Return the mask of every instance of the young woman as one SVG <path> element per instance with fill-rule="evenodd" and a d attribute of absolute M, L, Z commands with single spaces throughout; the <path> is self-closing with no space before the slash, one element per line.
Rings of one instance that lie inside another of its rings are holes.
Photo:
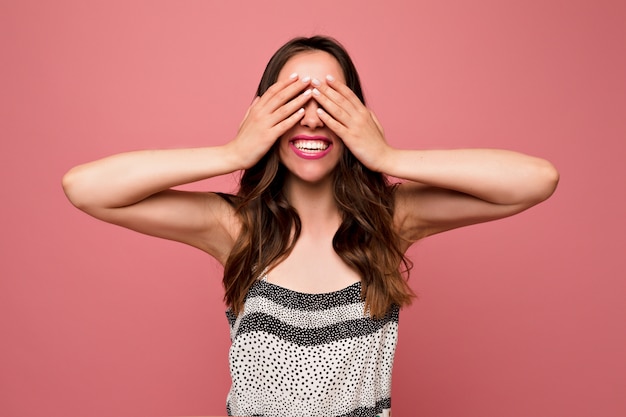
<path fill-rule="evenodd" d="M 228 415 L 297 416 L 370 416 L 390 414 L 391 369 L 396 344 L 399 307 L 409 305 L 413 294 L 405 279 L 410 263 L 403 255 L 411 243 L 435 233 L 516 214 L 550 197 L 558 183 L 558 173 L 549 161 L 509 151 L 486 149 L 439 150 L 400 150 L 387 145 L 380 123 L 366 106 L 357 72 L 346 51 L 335 41 L 327 37 L 296 38 L 279 49 L 268 63 L 254 99 L 234 139 L 224 145 L 193 149 L 151 150 L 123 153 L 75 167 L 63 177 L 64 191 L 75 206 L 99 219 L 154 236 L 179 241 L 201 249 L 224 265 L 224 284 L 232 344 L 229 356 L 232 382 L 227 402 Z M 237 195 L 176 191 L 171 187 L 243 170 Z M 399 184 L 389 184 L 387 176 L 403 179 Z"/>

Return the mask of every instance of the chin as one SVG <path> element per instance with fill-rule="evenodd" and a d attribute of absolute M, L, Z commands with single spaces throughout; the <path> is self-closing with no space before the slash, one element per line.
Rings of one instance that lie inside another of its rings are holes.
<path fill-rule="evenodd" d="M 339 162 L 339 157 L 336 155 L 328 155 L 322 159 L 312 160 L 301 159 L 288 151 L 286 155 L 281 152 L 280 156 L 280 160 L 290 175 L 304 182 L 317 183 L 321 182 L 333 177 L 334 173 Z"/>
<path fill-rule="evenodd" d="M 321 183 L 331 179 L 334 175 L 336 165 L 334 166 L 314 166 L 314 164 L 298 164 L 298 165 L 287 163 L 288 164 L 283 164 L 288 172 L 288 176 L 303 182 L 314 184 Z"/>

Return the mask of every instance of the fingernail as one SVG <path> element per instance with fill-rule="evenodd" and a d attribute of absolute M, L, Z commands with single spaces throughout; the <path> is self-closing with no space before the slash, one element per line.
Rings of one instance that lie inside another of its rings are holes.
<path fill-rule="evenodd" d="M 304 83 L 306 83 L 310 82 L 310 79 L 312 79 L 308 76 L 302 79 L 303 84 Z"/>
<path fill-rule="evenodd" d="M 312 84 L 315 86 L 320 86 L 321 84 L 321 83 L 318 79 L 314 78 L 312 81 Z"/>
<path fill-rule="evenodd" d="M 336 79 L 331 75 L 327 75 L 326 78 L 329 82 L 332 82 Z"/>
<path fill-rule="evenodd" d="M 299 114 L 303 113 L 304 112 L 304 108 L 300 108 L 297 112 Z"/>
<path fill-rule="evenodd" d="M 321 113 L 322 115 L 324 111 L 320 108 L 318 108 L 317 107 L 316 112 L 321 115 Z"/>
<path fill-rule="evenodd" d="M 321 95 L 320 94 L 320 91 L 316 88 L 313 89 L 313 94 L 317 96 Z"/>
<path fill-rule="evenodd" d="M 289 78 L 292 80 L 296 79 L 298 76 L 298 74 L 294 72 L 294 73 L 291 74 Z"/>
<path fill-rule="evenodd" d="M 310 95 L 312 91 L 311 89 L 307 89 L 303 94 L 305 96 L 306 96 Z"/>

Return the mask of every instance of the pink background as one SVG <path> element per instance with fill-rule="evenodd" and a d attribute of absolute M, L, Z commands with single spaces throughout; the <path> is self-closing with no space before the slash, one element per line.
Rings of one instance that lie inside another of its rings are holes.
<path fill-rule="evenodd" d="M 1 80 L 1 176 L 2 180 L 0 290 L 0 415 L 10 417 L 223 415 L 226 409 L 228 336 L 218 265 L 199 251 L 101 223 L 75 210 L 65 199 L 60 186 L 62 174 L 73 165 L 129 149 L 219 145 L 233 137 L 270 54 L 293 35 L 331 34 L 346 44 L 360 70 L 369 102 L 385 127 L 389 141 L 396 146 L 417 148 L 502 147 L 543 156 L 554 162 L 561 172 L 561 184 L 552 199 L 520 216 L 441 235 L 419 243 L 410 252 L 416 266 L 411 281 L 421 299 L 403 312 L 394 378 L 393 407 L 396 416 L 532 417 L 626 416 L 626 209 L 626 32 L 624 2 L 616 1 L 312 1 L 308 2 L 126 1 L 4 1 L 0 4 Z M 233 191 L 232 175 L 193 188 Z"/>

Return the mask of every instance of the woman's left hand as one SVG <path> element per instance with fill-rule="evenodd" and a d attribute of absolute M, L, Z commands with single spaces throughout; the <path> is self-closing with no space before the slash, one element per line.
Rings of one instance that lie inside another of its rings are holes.
<path fill-rule="evenodd" d="M 325 125 L 341 138 L 346 147 L 354 154 L 357 159 L 370 169 L 374 171 L 382 172 L 385 158 L 392 149 L 386 142 L 382 127 L 373 112 L 365 106 L 348 86 L 328 76 L 325 82 L 313 81 L 314 88 L 312 97 L 319 103 L 318 114 Z"/>

